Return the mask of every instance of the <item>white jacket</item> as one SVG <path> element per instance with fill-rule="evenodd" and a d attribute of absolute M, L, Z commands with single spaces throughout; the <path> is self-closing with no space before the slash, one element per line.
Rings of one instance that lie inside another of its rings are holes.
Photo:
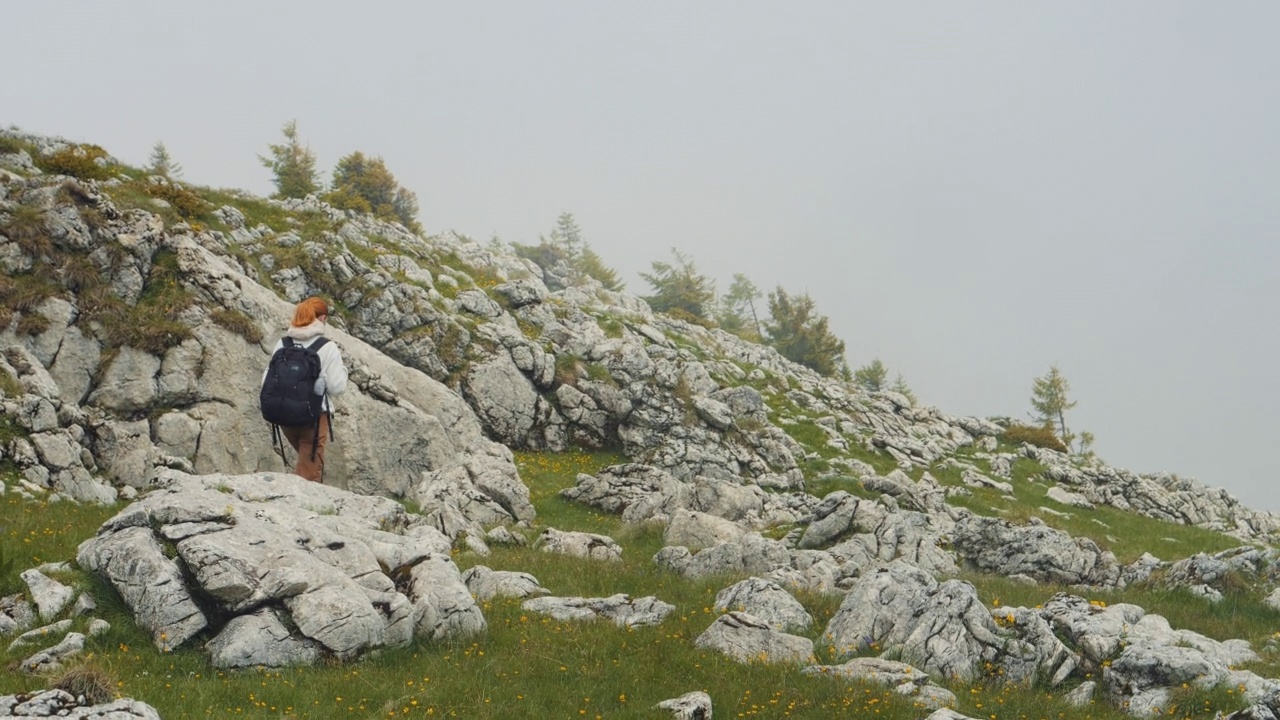
<path fill-rule="evenodd" d="M 339 349 L 335 343 L 329 341 L 317 350 L 321 363 L 321 373 L 325 380 L 326 388 L 323 408 L 325 412 L 333 413 L 333 405 L 330 398 L 340 395 L 346 390 L 348 374 Z M 318 320 L 304 327 L 289 327 L 285 335 L 293 339 L 295 343 L 307 348 L 325 333 L 325 323 Z M 283 347 L 283 339 L 277 341 L 272 350 L 272 356 Z M 264 385 L 269 368 L 263 372 L 262 381 Z"/>

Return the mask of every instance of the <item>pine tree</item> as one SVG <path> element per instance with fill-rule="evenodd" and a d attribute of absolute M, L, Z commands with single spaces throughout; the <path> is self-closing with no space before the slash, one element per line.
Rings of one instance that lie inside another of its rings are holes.
<path fill-rule="evenodd" d="M 146 169 L 152 174 L 162 176 L 166 178 L 175 179 L 182 175 L 182 166 L 174 161 L 163 142 L 157 142 L 154 146 Z"/>
<path fill-rule="evenodd" d="M 320 189 L 315 157 L 309 148 L 303 146 L 298 136 L 296 119 L 284 124 L 283 131 L 286 143 L 268 145 L 270 157 L 258 155 L 260 162 L 273 173 L 273 181 L 277 189 L 274 198 L 301 198 L 316 192 Z"/>

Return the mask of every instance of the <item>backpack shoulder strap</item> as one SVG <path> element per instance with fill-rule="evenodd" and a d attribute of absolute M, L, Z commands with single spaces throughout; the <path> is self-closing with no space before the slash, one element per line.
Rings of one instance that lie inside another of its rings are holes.
<path fill-rule="evenodd" d="M 319 336 L 308 348 L 317 352 L 323 345 L 329 342 L 327 338 L 323 336 Z"/>
<path fill-rule="evenodd" d="M 289 336 L 284 336 L 282 339 L 282 343 L 283 347 L 287 348 L 292 347 L 295 343 L 293 338 Z"/>

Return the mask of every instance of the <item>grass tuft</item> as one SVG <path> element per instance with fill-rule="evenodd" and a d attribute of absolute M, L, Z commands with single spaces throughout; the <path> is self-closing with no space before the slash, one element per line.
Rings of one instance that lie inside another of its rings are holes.
<path fill-rule="evenodd" d="M 210 317 L 215 323 L 224 328 L 243 337 L 246 341 L 252 344 L 259 344 L 263 338 L 263 333 L 256 323 L 244 313 L 236 309 L 224 308 L 216 308 L 211 312 Z"/>

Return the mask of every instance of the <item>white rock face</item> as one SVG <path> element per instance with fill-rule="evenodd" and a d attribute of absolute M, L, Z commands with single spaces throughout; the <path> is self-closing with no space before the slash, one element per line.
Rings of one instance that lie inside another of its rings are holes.
<path fill-rule="evenodd" d="M 622 560 L 622 548 L 611 538 L 598 534 L 574 531 L 561 531 L 554 528 L 547 528 L 534 543 L 534 547 L 538 547 L 547 552 L 591 559 L 617 562 Z"/>
<path fill-rule="evenodd" d="M 21 573 L 20 577 L 27 585 L 32 598 L 38 609 L 40 619 L 46 621 L 50 620 L 58 616 L 76 594 L 74 589 L 47 577 L 35 569 L 29 569 Z"/>
<path fill-rule="evenodd" d="M 161 477 L 162 486 L 109 520 L 78 552 L 79 565 L 110 580 L 160 649 L 178 648 L 206 626 L 209 612 L 233 616 L 208 646 L 215 664 L 231 667 L 311 663 L 323 656 L 355 658 L 377 648 L 408 644 L 416 634 L 438 639 L 484 631 L 485 621 L 449 556 L 450 540 L 430 527 L 414 526 L 401 505 L 387 499 L 357 495 L 283 474 L 191 476 L 171 471 Z M 409 577 L 407 593 L 400 591 L 391 576 Z M 181 559 L 188 572 L 179 573 L 169 552 Z"/>
<path fill-rule="evenodd" d="M 732 610 L 746 612 L 767 623 L 781 632 L 803 632 L 811 626 L 813 619 L 803 605 L 777 583 L 758 577 L 751 577 L 717 593 L 713 609 L 724 614 Z"/>
<path fill-rule="evenodd" d="M 483 565 L 478 565 L 470 568 L 461 575 L 467 588 L 476 599 L 482 602 L 500 597 L 529 598 L 547 595 L 551 592 L 540 585 L 538 579 L 529 573 L 506 571 L 495 571 Z"/>
<path fill-rule="evenodd" d="M 672 699 L 665 700 L 655 705 L 656 709 L 668 711 L 675 720 L 711 720 L 713 716 L 712 698 L 706 693 L 701 691 L 694 691 Z"/>
<path fill-rule="evenodd" d="M 558 620 L 592 620 L 598 618 L 608 619 L 620 626 L 629 627 L 649 626 L 659 624 L 676 609 L 673 605 L 664 602 L 652 596 L 634 599 L 625 594 L 616 594 L 605 598 L 559 597 L 540 597 L 527 600 L 521 606 L 528 611 L 548 615 Z"/>
<path fill-rule="evenodd" d="M 27 694 L 0 696 L 0 718 L 40 718 L 57 717 L 72 720 L 160 720 L 160 714 L 148 704 L 128 698 L 123 698 L 97 705 L 86 705 L 66 691 L 56 689 Z"/>
<path fill-rule="evenodd" d="M 770 664 L 811 662 L 813 658 L 813 642 L 807 638 L 777 631 L 768 623 L 747 613 L 734 611 L 721 616 L 694 641 L 697 647 L 716 650 L 742 663 L 761 663 Z"/>

